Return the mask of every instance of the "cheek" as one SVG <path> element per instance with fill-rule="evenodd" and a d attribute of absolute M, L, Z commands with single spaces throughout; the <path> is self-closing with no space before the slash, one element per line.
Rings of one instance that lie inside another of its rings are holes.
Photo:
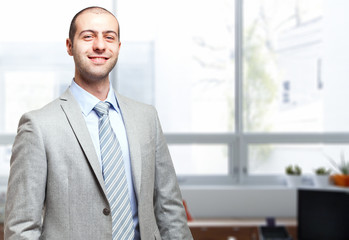
<path fill-rule="evenodd" d="M 120 48 L 118 44 L 117 45 L 115 44 L 110 44 L 108 48 L 109 48 L 110 52 L 115 53 L 113 54 L 118 55 Z"/>
<path fill-rule="evenodd" d="M 82 42 L 81 42 L 74 44 L 74 47 L 72 49 L 74 54 L 76 54 L 80 55 L 86 53 L 91 48 L 90 44 Z"/>
<path fill-rule="evenodd" d="M 112 50 L 113 55 L 116 57 L 118 57 L 119 52 L 119 48 L 114 48 L 116 49 Z"/>

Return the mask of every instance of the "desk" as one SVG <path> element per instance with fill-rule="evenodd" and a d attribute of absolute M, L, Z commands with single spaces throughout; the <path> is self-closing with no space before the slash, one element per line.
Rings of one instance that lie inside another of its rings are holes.
<path fill-rule="evenodd" d="M 259 240 L 258 233 L 258 227 L 266 224 L 264 219 L 206 219 L 202 219 L 200 220 L 195 220 L 188 223 L 192 233 L 194 240 L 226 240 L 230 237 L 234 237 L 238 240 Z M 297 225 L 296 220 L 292 219 L 276 219 L 276 225 L 281 227 L 281 225 L 286 227 L 293 240 L 297 240 Z"/>
<path fill-rule="evenodd" d="M 226 220 L 218 219 L 211 219 L 209 220 L 203 219 L 201 220 L 195 220 L 188 223 L 192 233 L 195 240 L 227 240 L 229 236 L 234 236 L 238 240 L 259 240 L 258 235 L 258 226 L 265 225 L 264 219 L 224 219 Z M 290 219 L 277 219 L 276 222 L 277 225 L 285 225 L 289 233 L 293 238 L 293 240 L 297 240 L 297 225 L 296 220 Z M 3 240 L 4 236 L 3 229 L 3 225 L 4 224 L 0 223 L 0 240 Z"/>
<path fill-rule="evenodd" d="M 4 234 L 3 223 L 0 223 L 0 240 L 4 240 Z"/>

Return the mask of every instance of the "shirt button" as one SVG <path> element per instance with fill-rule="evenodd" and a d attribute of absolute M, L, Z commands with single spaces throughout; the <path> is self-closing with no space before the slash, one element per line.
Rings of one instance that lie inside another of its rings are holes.
<path fill-rule="evenodd" d="M 110 209 L 106 208 L 103 209 L 103 213 L 106 217 L 107 216 L 110 214 Z"/>

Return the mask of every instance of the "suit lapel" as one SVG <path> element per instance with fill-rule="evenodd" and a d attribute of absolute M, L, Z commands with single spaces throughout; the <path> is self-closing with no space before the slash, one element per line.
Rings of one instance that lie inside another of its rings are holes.
<path fill-rule="evenodd" d="M 105 194 L 106 193 L 105 189 L 104 182 L 100 166 L 96 152 L 88 130 L 81 112 L 81 110 L 78 104 L 72 95 L 69 89 L 67 89 L 60 98 L 61 102 L 61 106 L 75 135 L 81 146 L 84 152 L 89 163 L 92 168 L 97 179 Z"/>
<path fill-rule="evenodd" d="M 139 139 L 137 132 L 134 126 L 136 126 L 134 123 L 135 120 L 132 113 L 131 108 L 127 103 L 122 96 L 117 93 L 116 94 L 118 102 L 122 115 L 126 130 L 129 145 L 130 157 L 132 172 L 135 191 L 139 200 L 141 186 L 141 182 L 142 166 L 140 146 L 138 139 Z"/>

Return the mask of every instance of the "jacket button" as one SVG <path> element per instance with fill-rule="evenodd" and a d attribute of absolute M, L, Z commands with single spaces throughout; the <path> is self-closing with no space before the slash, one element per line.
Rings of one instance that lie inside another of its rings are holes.
<path fill-rule="evenodd" d="M 103 209 L 103 213 L 106 217 L 107 216 L 110 214 L 110 209 L 106 208 Z"/>

